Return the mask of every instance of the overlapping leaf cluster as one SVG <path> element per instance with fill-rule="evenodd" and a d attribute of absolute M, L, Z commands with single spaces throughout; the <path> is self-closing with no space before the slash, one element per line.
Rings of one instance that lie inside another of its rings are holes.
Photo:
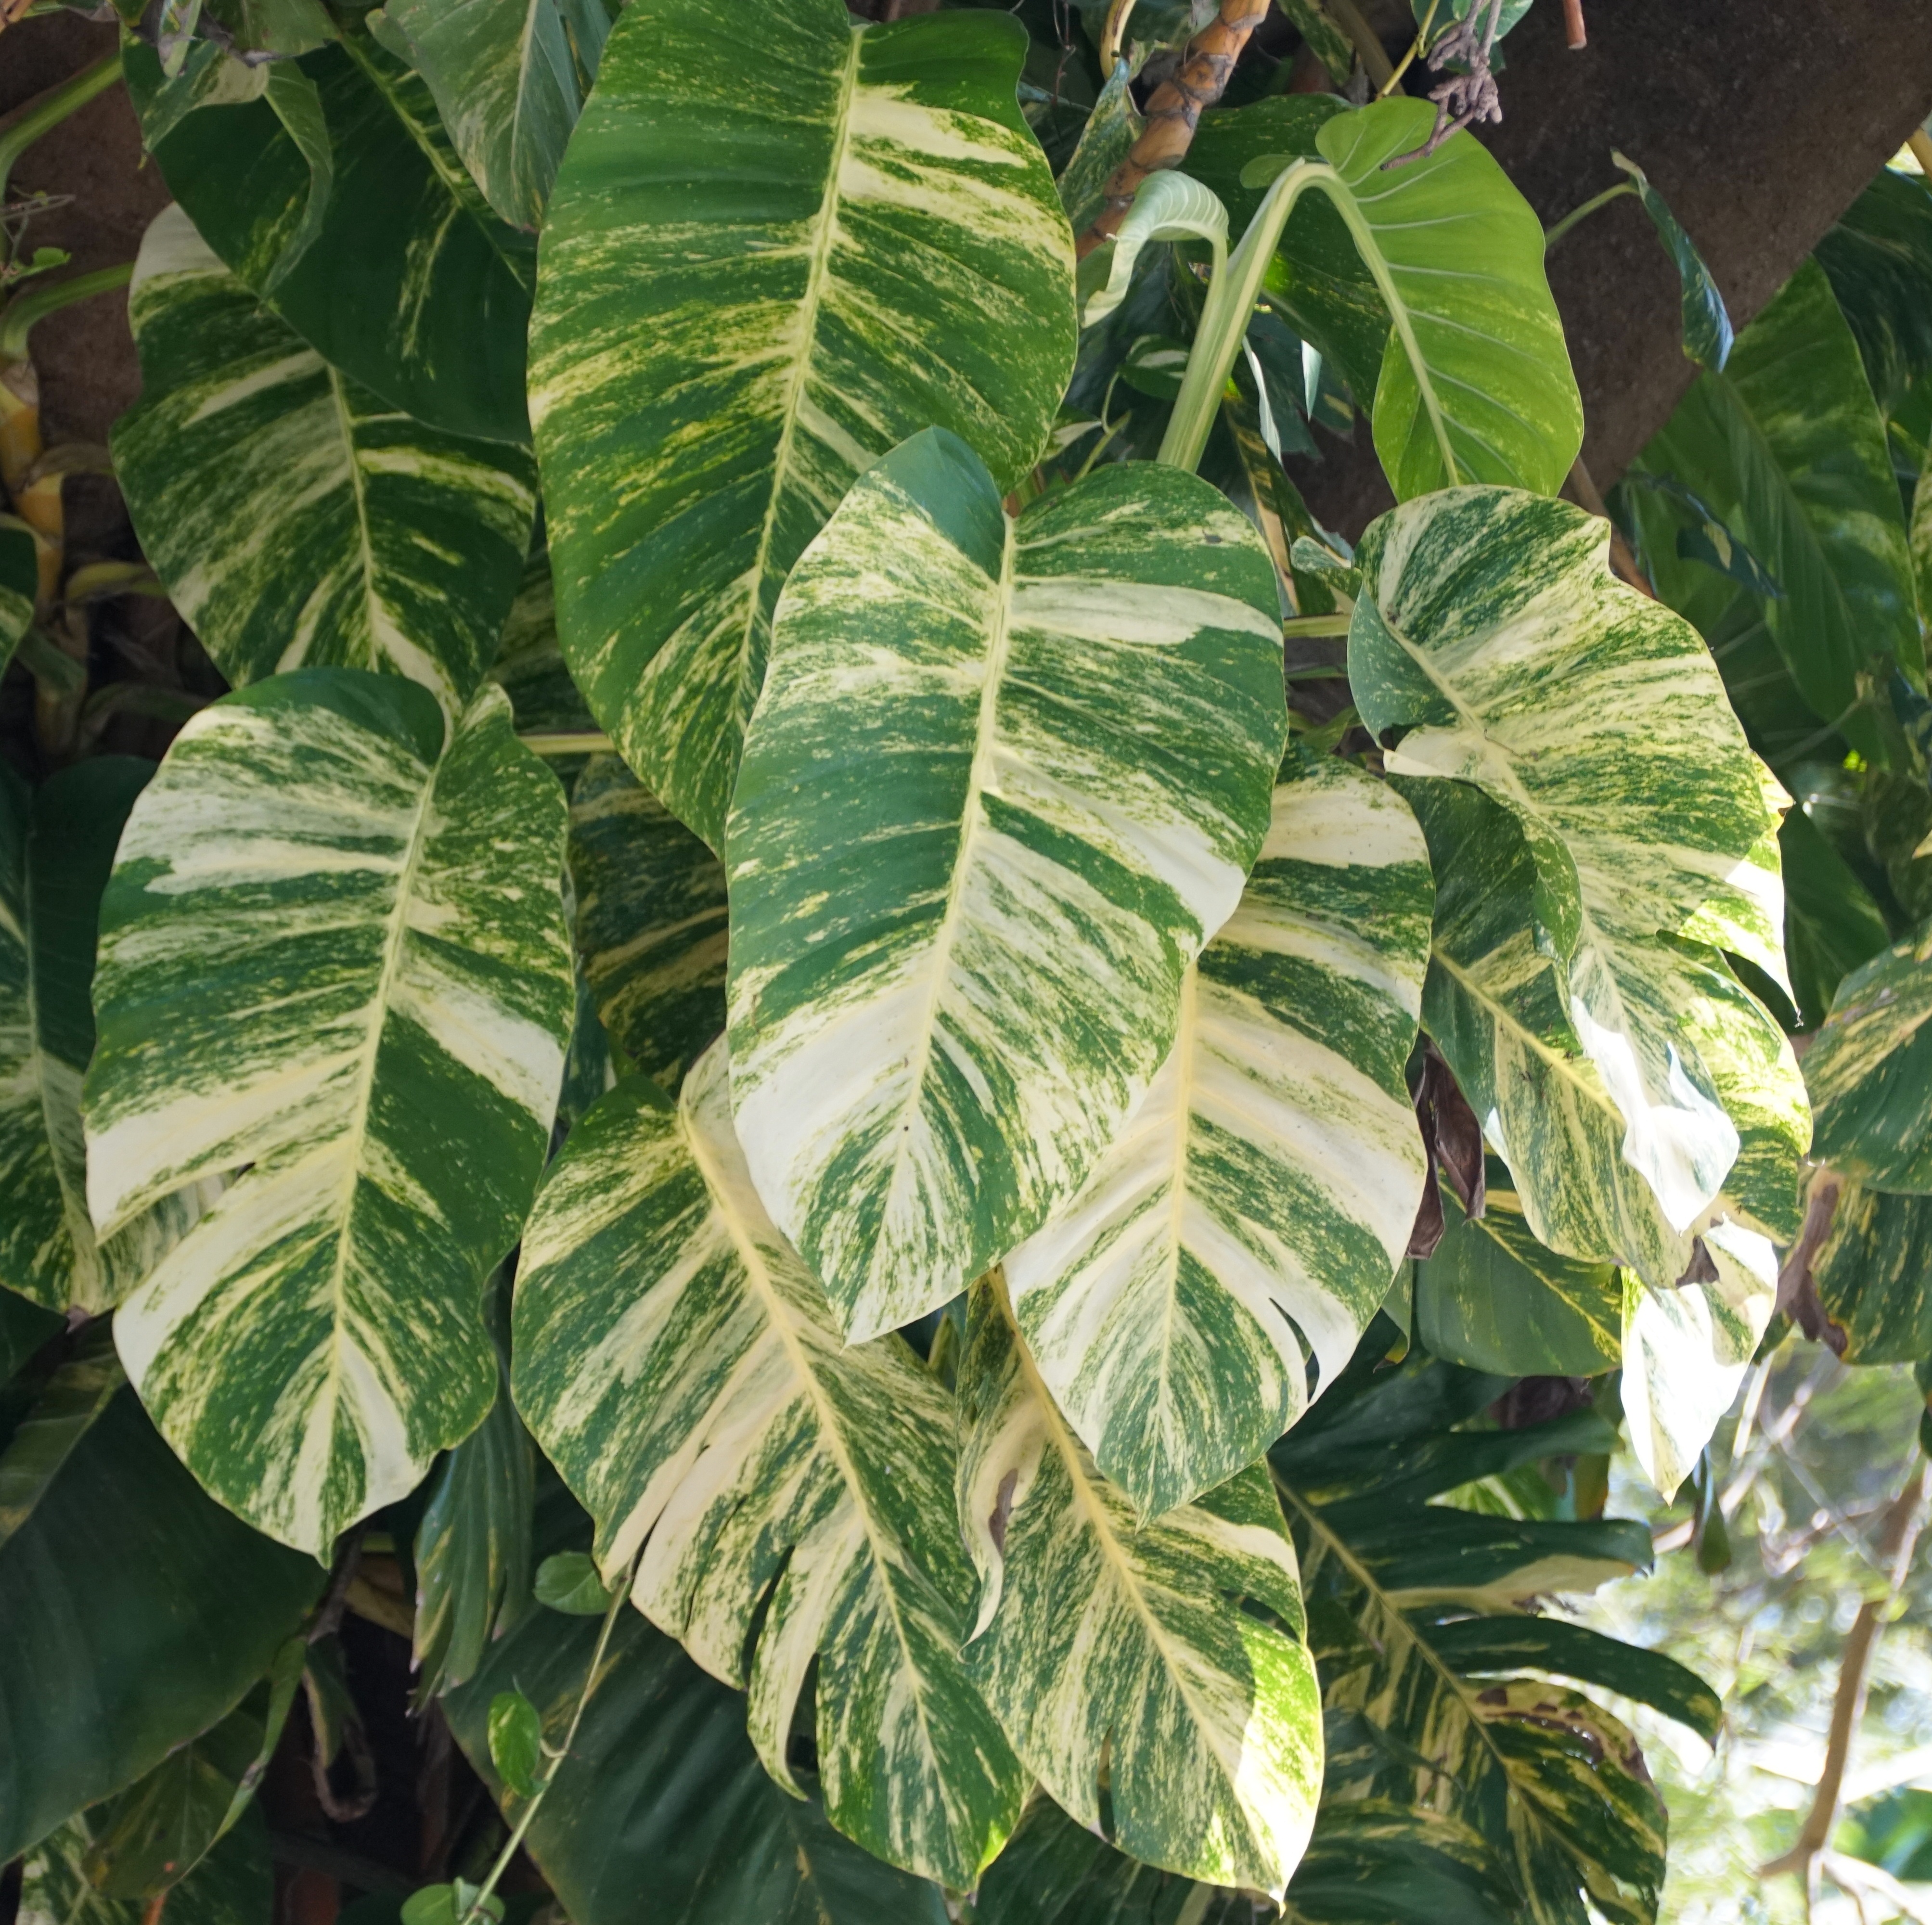
<path fill-rule="evenodd" d="M 286 1651 L 340 1537 L 434 1476 L 416 1543 L 422 1681 L 486 1770 L 498 1690 L 524 1691 L 565 1759 L 528 1840 L 577 1925 L 620 1917 L 638 1854 L 680 1917 L 931 1917 L 971 1891 L 986 1922 L 1160 1917 L 1653 1918 L 1663 1821 L 1627 1732 L 1562 1677 L 1712 1723 L 1696 1682 L 1534 1607 L 1645 1561 L 1627 1526 L 1498 1519 L 1442 1500 L 1537 1459 L 1607 1447 L 1600 1420 L 1505 1432 L 1483 1416 L 1515 1375 L 1622 1369 L 1634 1442 L 1660 1485 L 1687 1474 L 1770 1316 L 1778 1243 L 1796 1237 L 1810 1118 L 1789 1044 L 1751 988 L 1785 985 L 1777 787 L 1692 626 L 1610 576 L 1604 523 L 1556 499 L 1582 415 L 1528 208 L 1467 136 L 1394 172 L 1431 118 L 1420 102 L 1262 101 L 1203 124 L 1198 181 L 1160 181 L 1109 256 L 1078 279 L 1066 206 L 1118 131 L 1099 112 L 1058 184 L 1018 96 L 1025 31 L 992 7 L 861 27 L 833 0 L 451 7 L 401 0 L 370 16 L 316 9 L 268 76 L 202 39 L 178 67 L 132 43 L 128 77 L 173 204 L 150 229 L 130 296 L 145 388 L 114 439 L 133 519 L 161 580 L 235 689 L 184 727 L 159 770 L 99 759 L 0 800 L 0 993 L 11 999 L 0 1150 L 20 1198 L 0 1232 L 8 1343 L 33 1353 L 53 1311 L 113 1312 L 112 1338 L 44 1384 L 1 1463 L 1 1581 L 52 1680 L 94 1540 L 35 1541 L 44 1492 L 140 1504 L 206 1675 L 19 1768 L 0 1831 L 48 1906 L 106 1854 L 97 1806 L 190 1750 L 205 1769 L 194 1889 L 260 1846 L 232 1825 L 287 1707 Z M 1314 526 L 1280 461 L 1307 422 L 1365 413 L 1399 502 L 1350 555 Z M 1414 1110 L 1425 1031 L 1496 1162 L 1418 1275 L 1407 1267 L 1443 1143 Z M 1322 733 L 1284 702 L 1283 618 L 1330 615 L 1360 728 Z M 630 1603 L 605 1636 L 530 1605 L 536 1550 L 581 1552 Z M 1438 1354 L 1388 1373 L 1384 1306 Z"/>

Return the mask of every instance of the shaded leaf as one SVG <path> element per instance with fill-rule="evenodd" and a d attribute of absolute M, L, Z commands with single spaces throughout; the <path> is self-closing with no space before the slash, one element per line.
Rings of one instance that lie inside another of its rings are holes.
<path fill-rule="evenodd" d="M 1611 160 L 1633 181 L 1640 200 L 1677 268 L 1682 289 L 1682 339 L 1684 355 L 1701 367 L 1714 373 L 1723 370 L 1734 341 L 1734 331 L 1721 295 L 1695 244 L 1640 166 L 1613 149 Z"/>

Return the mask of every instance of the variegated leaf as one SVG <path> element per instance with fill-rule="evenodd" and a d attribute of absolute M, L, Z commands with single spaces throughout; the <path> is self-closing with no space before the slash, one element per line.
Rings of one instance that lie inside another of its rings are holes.
<path fill-rule="evenodd" d="M 323 360 L 220 263 L 178 206 L 159 214 L 144 238 L 128 301 L 144 376 L 142 397 L 112 431 L 116 472 L 145 550 L 178 609 L 230 682 L 239 685 L 296 666 L 344 665 L 399 673 L 424 685 L 452 716 L 463 706 L 494 653 L 520 577 L 536 508 L 534 462 L 520 450 L 429 429 L 385 403 Z"/>
<path fill-rule="evenodd" d="M 600 1565 L 614 1578 L 632 1568 L 632 1600 L 717 1677 L 749 1689 L 752 1736 L 771 1775 L 794 1790 L 787 1746 L 806 1680 L 816 1671 L 818 1762 L 829 1815 L 838 1828 L 880 1857 L 966 1890 L 1018 1819 L 1024 1780 L 957 1656 L 970 1579 L 950 1504 L 953 1427 L 944 1390 L 896 1336 L 847 1349 L 818 1291 L 758 1202 L 733 1132 L 722 1041 L 693 1067 L 674 1111 L 641 1078 L 620 1085 L 574 1131 L 546 1181 L 525 1234 L 514 1313 L 513 1380 L 517 1401 L 542 1446 L 596 1519 Z"/>
<path fill-rule="evenodd" d="M 1264 1469 L 1254 1466 L 1154 1524 L 1143 1524 L 1125 1495 L 1106 1483 L 1054 1405 L 1021 1338 L 998 1273 L 974 1285 L 961 1371 L 960 1514 L 982 1581 L 980 1615 L 968 1655 L 1019 1756 L 1063 1809 L 1136 1859 L 1199 1879 L 1280 1894 L 1306 1843 L 1322 1777 L 1322 1738 L 1318 1685 L 1307 1647 L 1294 1553 Z"/>
<path fill-rule="evenodd" d="M 1632 1277 L 1626 1282 L 1623 1323 L 1622 1397 L 1633 1452 L 1658 1492 L 1672 1498 L 1691 1472 L 1734 1399 L 1775 1307 L 1779 1264 L 1769 1240 L 1727 1222 L 1707 1228 L 1700 1240 L 1708 1260 L 1706 1279 L 1659 1290 Z"/>
<path fill-rule="evenodd" d="M 634 1066 L 674 1095 L 686 1071 L 724 1029 L 727 926 L 726 877 L 716 856 L 640 784 L 615 755 L 597 755 L 579 775 L 572 792 L 569 863 L 576 898 L 576 939 L 585 974 L 605 1030 Z"/>
<path fill-rule="evenodd" d="M 1071 235 L 1045 160 L 1014 98 L 1026 36 L 997 12 L 956 10 L 877 28 L 855 24 L 835 0 L 632 0 L 614 30 L 552 198 L 532 331 L 531 388 L 566 655 L 594 710 L 647 786 L 716 849 L 722 840 L 744 729 L 761 682 L 772 610 L 787 572 L 860 471 L 904 437 L 934 423 L 962 433 L 1009 490 L 1042 451 L 1072 364 L 1075 344 Z"/>
<path fill-rule="evenodd" d="M 734 1108 L 754 1181 L 856 1342 L 944 1303 L 1073 1194 L 1149 1087 L 1174 1041 L 1185 969 L 1234 907 L 1262 840 L 1286 727 L 1273 565 L 1246 518 L 1196 477 L 1150 463 L 1113 465 L 1006 519 L 994 478 L 958 438 L 937 430 L 914 437 L 866 473 L 795 571 L 778 612 L 771 669 L 752 724 L 730 828 L 730 1026 Z"/>
<path fill-rule="evenodd" d="M 479 1304 L 482 1276 L 516 1237 L 546 1152 L 574 1003 L 560 887 L 566 811 L 555 781 L 513 737 L 508 700 L 488 685 L 447 731 L 429 694 L 406 680 L 344 669 L 281 675 L 224 698 L 189 722 L 130 817 L 104 902 L 95 997 L 100 1038 L 86 1085 L 88 1202 L 104 1233 L 188 1183 L 231 1175 L 222 1198 L 120 1309 L 116 1332 L 123 1360 L 158 1426 L 206 1488 L 262 1530 L 323 1557 L 345 1525 L 405 1494 L 490 1406 L 496 1367 Z"/>
<path fill-rule="evenodd" d="M 1804 1076 L 1816 1114 L 1814 1151 L 1818 1159 L 1872 1187 L 1893 1192 L 1932 1195 L 1932 922 L 1845 978 L 1804 1059 Z"/>
<path fill-rule="evenodd" d="M 1843 1181 L 1826 1239 L 1810 1260 L 1810 1272 L 1820 1306 L 1829 1327 L 1824 1334 L 1849 1363 L 1917 1363 L 1932 1355 L 1932 1195 L 1890 1193 Z"/>
<path fill-rule="evenodd" d="M 1426 844 L 1412 814 L 1394 791 L 1342 762 L 1293 748 L 1283 768 L 1267 840 L 1238 909 L 1184 980 L 1177 1041 L 1153 1086 L 1078 1196 L 1005 1261 L 1016 1316 L 1042 1377 L 1103 1472 L 1153 1516 L 1218 1485 L 1258 1457 L 1346 1366 L 1405 1255 L 1428 1165 L 1403 1075 L 1420 1008 L 1432 897 Z"/>
<path fill-rule="evenodd" d="M 87 1208 L 80 1100 L 82 1077 L 94 1045 L 94 1023 L 89 997 L 100 901 L 126 815 L 152 769 L 134 757 L 98 757 L 52 776 L 32 799 L 10 772 L 0 768 L 0 1283 L 53 1309 L 100 1313 L 120 1300 L 212 1199 L 218 1185 L 197 1185 L 160 1201 L 112 1237 L 97 1240 Z"/>
<path fill-rule="evenodd" d="M 611 19 L 601 0 L 389 0 L 386 16 L 408 41 L 413 64 L 429 85 L 452 141 L 477 184 L 499 215 L 514 226 L 538 228 L 552 183 L 597 64 Z"/>
<path fill-rule="evenodd" d="M 198 107 L 154 143 L 165 182 L 210 247 L 274 312 L 336 368 L 417 420 L 454 433 L 528 445 L 529 418 L 524 391 L 525 346 L 535 272 L 535 238 L 499 221 L 466 173 L 442 126 L 428 82 L 376 43 L 359 23 L 344 25 L 333 43 L 302 58 L 300 72 L 314 82 L 333 145 L 333 182 L 318 226 L 311 225 L 312 162 L 266 96 Z M 149 103 L 160 82 L 158 61 L 144 43 L 129 47 L 124 70 L 137 107 Z"/>
<path fill-rule="evenodd" d="M 1564 969 L 1564 1015 L 1624 1120 L 1622 1159 L 1643 1176 L 1670 1228 L 1682 1232 L 1713 1203 L 1739 1150 L 1739 1132 L 1678 1021 L 1682 955 L 1666 945 L 1718 898 L 1726 912 L 1760 883 L 1776 826 L 1759 771 L 1704 645 L 1688 622 L 1616 581 L 1606 567 L 1607 526 L 1568 504 L 1508 490 L 1453 490 L 1401 506 L 1370 526 L 1358 552 L 1366 591 L 1356 603 L 1349 643 L 1350 681 L 1365 723 L 1391 748 L 1390 772 L 1472 782 L 1515 817 L 1534 860 L 1534 958 L 1547 951 Z M 1624 1253 L 1550 1237 L 1553 1247 L 1586 1257 Z"/>

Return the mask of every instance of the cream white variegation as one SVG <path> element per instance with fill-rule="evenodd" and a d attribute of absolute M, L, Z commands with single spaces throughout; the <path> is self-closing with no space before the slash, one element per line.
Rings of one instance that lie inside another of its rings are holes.
<path fill-rule="evenodd" d="M 1274 790 L 1270 828 L 1240 907 L 1184 980 L 1177 1042 L 1148 1093 L 1076 1199 L 1006 1258 L 1004 1268 L 1017 1319 L 1043 1379 L 1103 1471 L 1150 1516 L 1165 1513 L 1250 1465 L 1345 1366 L 1405 1256 L 1428 1168 L 1403 1075 L 1420 1009 L 1433 899 L 1426 844 L 1411 812 L 1393 790 L 1339 760 L 1295 748 Z"/>
<path fill-rule="evenodd" d="M 952 1506 L 953 1420 L 944 1389 L 897 1336 L 847 1348 L 810 1276 L 759 1204 L 734 1134 L 722 1042 L 692 1068 L 674 1110 L 641 1078 L 604 1096 L 572 1136 L 543 1187 L 525 1234 L 513 1323 L 514 1396 L 538 1441 L 596 1519 L 599 1562 L 613 1579 L 633 1569 L 632 1600 L 718 1678 L 748 1689 L 751 1735 L 772 1777 L 796 1792 L 788 1746 L 807 1678 L 816 1670 L 818 1768 L 832 1822 L 869 1851 L 961 1890 L 972 1887 L 1018 1819 L 1024 1778 L 957 1656 L 970 1582 Z"/>
<path fill-rule="evenodd" d="M 730 827 L 730 1027 L 734 1108 L 754 1181 L 857 1342 L 944 1303 L 1072 1195 L 1149 1087 L 1174 1041 L 1186 968 L 1234 908 L 1263 837 L 1286 725 L 1273 565 L 1246 519 L 1194 476 L 1147 463 L 1108 467 L 1008 520 L 994 478 L 957 437 L 932 430 L 905 443 L 860 481 L 794 574 L 778 613 L 770 672 L 751 728 Z"/>
<path fill-rule="evenodd" d="M 190 721 L 132 812 L 104 901 L 94 997 L 100 1038 L 86 1086 L 88 1204 L 103 1236 L 187 1186 L 227 1176 L 230 1186 L 118 1311 L 115 1333 L 123 1361 L 158 1426 L 207 1489 L 263 1531 L 326 1558 L 343 1528 L 413 1488 L 434 1456 L 479 1422 L 495 1393 L 496 1360 L 480 1306 L 482 1279 L 516 1237 L 547 1150 L 575 999 L 560 889 L 566 810 L 555 781 L 513 737 L 508 699 L 488 685 L 447 730 L 428 691 L 398 677 L 322 669 L 277 677 L 226 697 Z"/>
<path fill-rule="evenodd" d="M 230 681 L 238 685 L 298 666 L 343 665 L 403 673 L 430 689 L 448 716 L 461 709 L 494 654 L 520 577 L 536 508 L 535 463 L 524 451 L 429 428 L 384 402 L 330 365 L 217 259 L 178 206 L 158 214 L 145 236 L 128 299 L 144 378 L 142 400 L 116 423 L 111 439 L 118 478 L 145 550 L 179 610 Z"/>
<path fill-rule="evenodd" d="M 960 1374 L 959 1512 L 982 1581 L 980 1610 L 968 1658 L 1021 1759 L 1064 1810 L 1135 1858 L 1190 1877 L 1280 1894 L 1306 1844 L 1322 1777 L 1322 1718 L 1292 1545 L 1264 1468 L 1252 1467 L 1150 1525 L 1103 1479 L 1054 1404 L 1016 1329 L 998 1273 L 974 1285 Z"/>
<path fill-rule="evenodd" d="M 962 434 L 1010 490 L 1046 448 L 1076 349 L 1072 236 L 1046 162 L 1015 100 L 1027 35 L 997 10 L 952 10 L 879 27 L 853 22 L 840 0 L 632 0 L 614 28 L 550 200 L 532 331 L 531 409 L 550 523 L 563 649 L 593 709 L 647 787 L 716 849 L 720 847 L 745 725 L 760 688 L 773 607 L 788 570 L 860 472 L 903 438 L 935 423 Z"/>

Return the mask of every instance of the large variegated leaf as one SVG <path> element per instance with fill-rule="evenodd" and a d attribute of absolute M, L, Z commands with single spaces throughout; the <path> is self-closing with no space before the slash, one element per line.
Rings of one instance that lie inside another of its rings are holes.
<path fill-rule="evenodd" d="M 344 665 L 403 673 L 430 688 L 448 715 L 461 708 L 495 651 L 521 575 L 536 508 L 534 462 L 520 450 L 429 429 L 387 405 L 323 360 L 220 262 L 178 206 L 158 214 L 144 238 L 128 301 L 144 377 L 142 401 L 116 423 L 112 436 L 116 472 L 145 550 L 183 616 L 230 682 L 238 685 L 295 666 Z"/>
<path fill-rule="evenodd" d="M 1664 943 L 1700 916 L 1734 919 L 1760 902 L 1776 825 L 1760 772 L 1697 633 L 1677 616 L 1614 580 L 1606 566 L 1607 526 L 1569 505 L 1510 491 L 1450 490 L 1400 508 L 1371 526 L 1358 552 L 1366 584 L 1351 624 L 1349 678 L 1365 723 L 1394 745 L 1386 760 L 1391 773 L 1470 781 L 1514 816 L 1534 862 L 1533 956 L 1547 949 L 1565 964 L 1564 1015 L 1624 1119 L 1623 1159 L 1641 1172 L 1672 1229 L 1683 1231 L 1714 1201 L 1739 1151 L 1739 1132 L 1678 1019 L 1684 953 Z M 1580 1256 L 1619 1254 L 1550 1237 L 1554 1247 Z"/>
<path fill-rule="evenodd" d="M 818 1766 L 832 1823 L 880 1857 L 968 1889 L 1018 1818 L 1022 1776 L 957 1657 L 970 1579 L 950 1501 L 954 1455 L 951 1415 L 942 1387 L 896 1336 L 846 1349 L 811 1278 L 760 1205 L 733 1131 L 722 1042 L 692 1069 L 675 1111 L 642 1078 L 625 1083 L 592 1109 L 551 1169 L 526 1231 L 514 1312 L 514 1381 L 517 1401 L 542 1446 L 596 1519 L 602 1567 L 617 1577 L 635 1564 L 632 1600 L 718 1678 L 748 1687 L 752 1738 L 772 1777 L 796 1789 L 787 1747 L 802 1693 L 816 1666 Z"/>
<path fill-rule="evenodd" d="M 1072 1195 L 1149 1087 L 1174 1041 L 1185 969 L 1232 911 L 1263 838 L 1286 727 L 1274 568 L 1246 518 L 1196 477 L 1150 463 L 1115 465 L 1006 519 L 995 481 L 954 436 L 920 435 L 868 472 L 796 571 L 779 611 L 770 673 L 752 727 L 730 831 L 732 1099 L 754 1180 L 857 1341 L 944 1303 Z"/>
<path fill-rule="evenodd" d="M 1932 1354 L 1932 1196 L 1888 1192 L 1843 1182 L 1826 1240 L 1810 1259 L 1810 1273 L 1820 1308 L 1832 1328 L 1825 1333 L 1849 1363 L 1919 1363 Z"/>
<path fill-rule="evenodd" d="M 213 1196 L 214 1186 L 197 1186 L 159 1201 L 114 1235 L 98 1240 L 88 1212 L 80 1096 L 95 1033 L 90 993 L 100 901 L 127 814 L 152 769 L 134 757 L 100 757 L 52 776 L 32 799 L 11 772 L 0 769 L 0 1283 L 52 1309 L 99 1314 L 124 1296 Z"/>
<path fill-rule="evenodd" d="M 569 864 L 576 898 L 576 939 L 586 977 L 605 1030 L 634 1066 L 674 1095 L 686 1072 L 724 1028 L 727 923 L 726 877 L 716 856 L 634 778 L 616 756 L 598 755 L 579 774 L 572 793 Z"/>
<path fill-rule="evenodd" d="M 163 177 L 203 238 L 230 268 L 334 367 L 419 421 L 455 433 L 527 444 L 530 429 L 524 388 L 526 337 L 535 274 L 535 240 L 500 221 L 470 178 L 442 125 L 428 83 L 380 47 L 358 25 L 298 63 L 316 86 L 332 146 L 333 183 L 318 227 L 309 226 L 312 162 L 265 97 L 188 112 L 154 146 Z M 161 82 L 158 60 L 146 45 L 129 48 L 126 72 L 137 106 L 149 101 Z"/>
<path fill-rule="evenodd" d="M 1705 373 L 1642 454 L 1642 468 L 1686 486 L 1746 543 L 1783 592 L 1762 601 L 1762 619 L 1796 687 L 1820 721 L 1834 726 L 1869 757 L 1882 756 L 1882 740 L 1871 718 L 1861 712 L 1860 673 L 1886 655 L 1916 670 L 1924 661 L 1906 525 L 1882 421 L 1852 337 L 1822 268 L 1808 261 L 1741 335 L 1722 373 Z M 1667 515 L 1655 498 L 1644 505 L 1648 515 Z"/>
<path fill-rule="evenodd" d="M 1017 1321 L 1043 1379 L 1103 1471 L 1150 1516 L 1166 1512 L 1251 1464 L 1345 1366 L 1405 1255 L 1428 1165 L 1403 1075 L 1420 1007 L 1432 896 L 1425 843 L 1411 813 L 1394 791 L 1342 763 L 1296 748 L 1283 768 L 1267 840 L 1238 909 L 1184 980 L 1176 1044 L 1148 1094 L 1077 1197 L 1005 1261 Z"/>
<path fill-rule="evenodd" d="M 515 1238 L 546 1153 L 575 999 L 560 888 L 566 811 L 555 781 L 513 736 L 507 698 L 488 685 L 448 731 L 429 694 L 406 680 L 344 669 L 282 675 L 225 698 L 190 721 L 130 817 L 103 906 L 98 1046 L 86 1083 L 88 1201 L 104 1232 L 190 1183 L 232 1175 L 222 1198 L 120 1309 L 116 1332 L 123 1360 L 162 1431 L 208 1490 L 270 1534 L 326 1557 L 338 1531 L 417 1483 L 434 1453 L 476 1426 L 494 1395 L 496 1363 L 479 1305 L 482 1276 Z"/>
<path fill-rule="evenodd" d="M 1108 1485 L 1054 1403 L 1016 1327 L 1003 1282 L 996 1273 L 974 1286 L 959 1383 L 962 1441 L 958 1477 L 959 1513 L 982 1577 L 980 1611 L 968 1657 L 1019 1756 L 1062 1808 L 1136 1858 L 1198 1879 L 1280 1894 L 1305 1847 L 1322 1779 L 1322 1724 L 1293 1550 L 1264 1471 L 1253 1467 L 1153 1524 L 1143 1524 L 1124 1494 Z"/>
<path fill-rule="evenodd" d="M 1816 1112 L 1814 1153 L 1818 1159 L 1872 1187 L 1894 1192 L 1932 1195 L 1932 922 L 1846 977 L 1804 1060 L 1804 1076 Z"/>
<path fill-rule="evenodd" d="M 996 12 L 961 10 L 877 28 L 855 24 L 836 0 L 633 0 L 613 31 L 546 219 L 531 385 L 566 653 L 595 711 L 648 787 L 716 849 L 720 847 L 745 725 L 760 688 L 772 610 L 787 572 L 862 469 L 905 436 L 936 422 L 964 436 L 1008 490 L 1042 453 L 1073 359 L 1072 238 L 1046 162 L 1014 98 L 1025 34 Z"/>
<path fill-rule="evenodd" d="M 389 0 L 386 16 L 408 41 L 414 65 L 429 85 L 451 140 L 492 208 L 512 225 L 535 229 L 541 222 L 548 193 L 609 30 L 610 18 L 601 0 Z"/>

